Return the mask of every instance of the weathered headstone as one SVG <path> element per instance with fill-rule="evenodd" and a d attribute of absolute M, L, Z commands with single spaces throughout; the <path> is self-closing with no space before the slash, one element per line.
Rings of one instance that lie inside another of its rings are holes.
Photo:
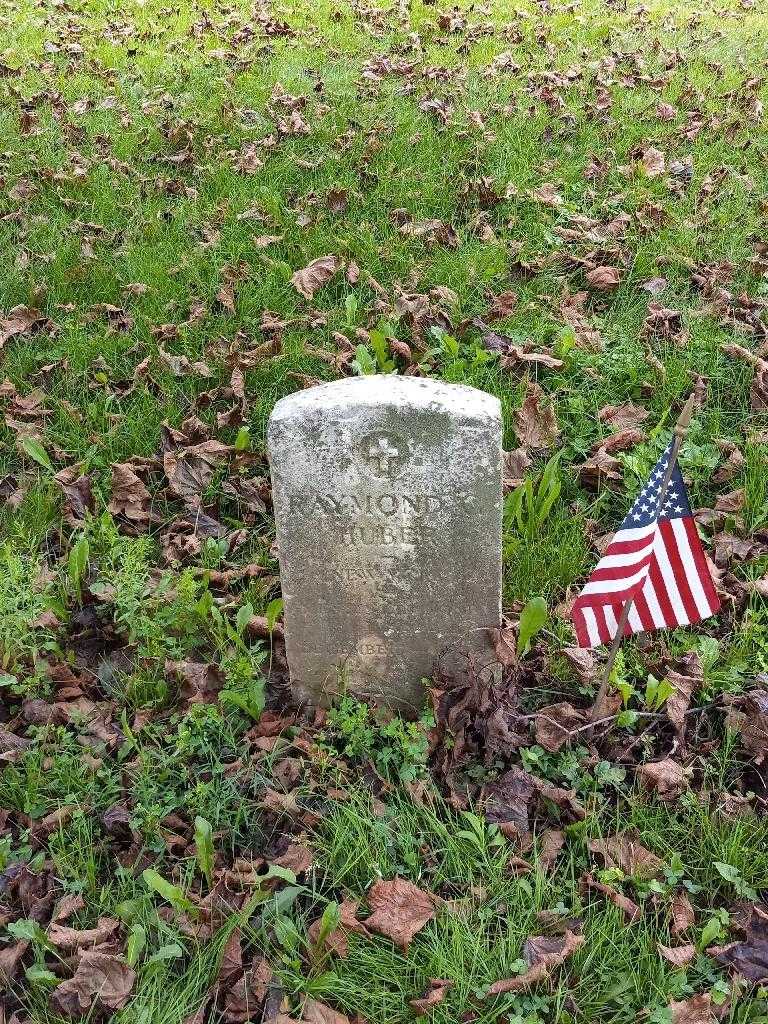
<path fill-rule="evenodd" d="M 326 704 L 341 691 L 413 714 L 425 703 L 423 680 L 439 665 L 448 670 L 472 656 L 480 669 L 491 661 L 489 628 L 499 626 L 501 610 L 501 413 L 499 400 L 474 388 L 413 377 L 378 375 L 342 380 L 305 390 L 277 402 L 269 423 L 268 440 L 284 606 L 287 654 L 294 695 L 315 704 Z"/>

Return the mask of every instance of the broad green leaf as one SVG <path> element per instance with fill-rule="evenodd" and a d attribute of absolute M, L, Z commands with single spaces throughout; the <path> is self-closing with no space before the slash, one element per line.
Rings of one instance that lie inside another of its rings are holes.
<path fill-rule="evenodd" d="M 54 468 L 48 455 L 41 443 L 31 436 L 22 436 L 19 441 L 20 446 L 27 455 L 50 472 L 54 473 Z"/>
<path fill-rule="evenodd" d="M 198 815 L 194 821 L 194 829 L 195 851 L 198 866 L 210 887 L 212 883 L 212 878 L 214 862 L 214 852 L 212 836 L 212 825 L 204 818 Z"/>
<path fill-rule="evenodd" d="M 517 649 L 518 656 L 527 653 L 532 639 L 543 627 L 548 618 L 548 608 L 545 600 L 540 597 L 534 597 L 526 604 L 520 616 Z"/>
<path fill-rule="evenodd" d="M 178 909 L 195 914 L 198 908 L 190 901 L 181 888 L 166 880 L 155 869 L 145 869 L 142 873 L 142 877 L 147 887 Z"/>
<path fill-rule="evenodd" d="M 238 636 L 242 636 L 247 626 L 254 614 L 254 610 L 252 604 L 246 602 L 238 611 L 236 619 L 236 629 Z"/>
<path fill-rule="evenodd" d="M 129 966 L 132 967 L 136 965 L 140 956 L 146 945 L 146 932 L 142 925 L 138 924 L 134 924 L 129 934 L 126 949 L 126 959 Z"/>

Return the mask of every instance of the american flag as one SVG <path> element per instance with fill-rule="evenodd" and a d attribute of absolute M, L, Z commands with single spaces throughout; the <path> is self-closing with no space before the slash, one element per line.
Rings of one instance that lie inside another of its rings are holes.
<path fill-rule="evenodd" d="M 624 604 L 631 598 L 633 602 L 623 634 L 630 635 L 658 628 L 668 628 L 697 622 L 716 613 L 720 605 L 695 525 L 681 473 L 676 458 L 665 496 L 660 493 L 673 454 L 674 440 L 656 464 L 647 482 L 575 603 L 572 614 L 579 646 L 589 648 L 610 642 L 615 637 Z"/>

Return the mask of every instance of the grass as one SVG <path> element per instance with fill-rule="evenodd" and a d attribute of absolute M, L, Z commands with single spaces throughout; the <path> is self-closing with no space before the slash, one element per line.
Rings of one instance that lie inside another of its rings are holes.
<path fill-rule="evenodd" d="M 656 951 L 670 941 L 668 905 L 674 887 L 686 886 L 697 913 L 691 940 L 743 898 L 713 865 L 730 864 L 756 898 L 768 890 L 767 826 L 760 816 L 726 817 L 718 807 L 720 792 L 764 794 L 762 771 L 719 722 L 687 756 L 696 791 L 667 806 L 637 793 L 628 768 L 580 746 L 551 756 L 534 744 L 509 754 L 512 762 L 575 792 L 587 809 L 585 822 L 564 824 L 568 841 L 550 875 L 532 852 L 530 871 L 516 877 L 491 825 L 466 839 L 470 819 L 433 792 L 423 807 L 408 795 L 409 781 L 426 779 L 423 737 L 343 704 L 321 738 L 298 723 L 259 735 L 265 669 L 276 653 L 238 628 L 239 608 L 262 614 L 279 595 L 272 521 L 227 490 L 234 479 L 265 476 L 264 430 L 274 402 L 312 380 L 333 379 L 340 334 L 359 345 L 379 323 L 412 347 L 423 372 L 490 391 L 502 400 L 505 449 L 518 448 L 514 417 L 531 378 L 540 384 L 558 419 L 561 494 L 533 539 L 505 526 L 504 607 L 542 594 L 554 610 L 597 558 L 593 542 L 619 523 L 692 387 L 706 391 L 681 455 L 694 508 L 711 508 L 722 494 L 744 487 L 745 509 L 722 526 L 759 542 L 768 519 L 766 416 L 751 399 L 753 368 L 723 350 L 732 342 L 765 353 L 761 311 L 768 291 L 760 260 L 768 198 L 764 104 L 768 22 L 760 7 L 721 0 L 709 10 L 691 2 L 461 5 L 310 0 L 254 4 L 0 0 L 0 252 L 0 327 L 16 305 L 35 306 L 48 321 L 7 340 L 1 350 L 0 495 L 20 493 L 0 507 L 0 723 L 23 733 L 30 746 L 1 756 L 0 893 L 22 864 L 56 896 L 82 894 L 76 927 L 118 914 L 124 939 L 139 924 L 148 936 L 131 1002 L 110 1015 L 122 1024 L 185 1024 L 214 984 L 228 928 L 242 927 L 248 956 L 267 954 L 295 1017 L 303 993 L 384 1024 L 413 1020 L 408 1004 L 434 976 L 455 981 L 432 1021 L 591 1022 L 669 1021 L 668 1002 L 704 992 L 732 995 L 724 1020 L 754 1024 L 768 1018 L 764 989 L 742 990 L 703 952 L 687 971 L 674 970 Z M 227 444 L 246 438 L 237 470 L 215 474 L 203 505 L 237 542 L 190 544 L 180 565 L 164 546 L 182 511 L 163 486 L 160 466 L 149 469 L 153 522 L 145 533 L 109 516 L 113 464 L 158 457 L 165 427 L 201 429 Z M 313 845 L 316 866 L 303 879 L 281 885 L 202 943 L 185 934 L 140 875 L 150 864 L 198 900 L 205 893 L 191 838 L 198 814 L 212 824 L 220 873 L 240 858 L 276 858 L 289 837 Z M 713 623 L 626 644 L 626 677 L 638 691 L 667 652 L 707 654 L 702 704 L 748 688 L 768 664 L 765 601 L 753 592 Z M 383 939 L 352 936 L 349 956 L 314 969 L 307 962 L 306 928 L 329 903 L 397 873 L 453 902 L 401 952 Z M 603 874 L 644 907 L 631 928 L 612 905 L 579 891 L 579 876 L 596 866 L 585 841 L 628 827 L 666 862 L 660 890 Z M 515 972 L 539 911 L 582 918 L 586 941 L 549 984 L 527 995 L 483 998 L 489 983 Z M 623 477 L 615 489 L 587 487 L 577 468 L 611 431 L 596 414 L 628 400 L 646 408 L 648 439 L 618 456 Z M 520 695 L 524 710 L 589 695 L 559 651 L 572 641 L 568 623 L 554 614 L 540 641 L 538 682 Z M 502 366 L 481 344 L 493 297 L 512 290 L 518 301 L 491 327 L 518 343 L 551 349 L 563 366 Z M 47 1002 L 52 981 L 21 974 L 0 1007 L 34 1024 L 60 1024 Z M 191 703 L 166 661 L 212 661 L 231 698 Z M 359 279 L 339 273 L 307 303 L 290 284 L 291 273 L 325 253 L 358 264 Z M 75 465 L 91 480 L 94 516 L 73 528 L 54 473 Z M 456 245 L 431 244 L 400 232 L 394 211 L 405 208 L 415 221 L 438 218 L 455 228 Z M 245 364 L 244 422 L 227 424 L 233 367 Z M 768 568 L 761 554 L 729 563 L 727 582 L 759 580 Z M 401 294 L 430 295 L 429 321 L 420 328 L 398 310 Z M 621 283 L 605 293 L 587 285 L 590 265 L 618 266 Z M 649 146 L 664 152 L 666 173 L 651 177 L 639 165 Z M 89 547 L 86 573 L 73 580 L 69 553 L 84 537 Z M 300 795 L 298 821 L 275 810 L 273 793 Z M 669 327 L 648 324 L 649 300 L 678 314 Z M 124 804 L 128 831 L 109 832 L 104 814 Z M 210 375 L 178 369 L 166 354 L 208 364 Z M 234 574 L 255 562 L 263 572 L 217 585 L 211 574 Z M 64 807 L 64 821 L 41 838 L 34 825 Z M 728 480 L 717 475 L 733 447 L 744 457 Z M 473 765 L 475 781 L 491 781 L 506 765 Z M 43 412 L 25 411 L 8 394 L 39 398 Z M 530 475 L 536 480 L 551 453 L 534 451 Z M 547 182 L 561 199 L 555 206 L 536 197 Z M 642 285 L 659 276 L 668 283 L 655 298 Z M 667 752 L 650 740 L 637 753 L 653 758 Z M 268 692 L 270 714 L 283 711 L 280 693 Z M 590 329 L 603 339 L 599 352 L 582 341 Z M 13 939 L 2 925 L 0 956 Z M 568 300 L 587 292 L 576 315 Z"/>

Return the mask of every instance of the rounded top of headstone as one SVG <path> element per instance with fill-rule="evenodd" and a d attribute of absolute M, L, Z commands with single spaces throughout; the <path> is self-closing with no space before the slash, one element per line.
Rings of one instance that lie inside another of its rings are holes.
<path fill-rule="evenodd" d="M 501 405 L 496 397 L 470 386 L 445 382 L 440 380 L 391 374 L 377 374 L 343 379 L 315 386 L 288 396 L 277 402 L 270 418 L 274 421 L 322 409 L 332 411 L 357 407 L 398 406 L 408 410 L 428 410 L 449 412 L 462 417 L 501 420 Z"/>

